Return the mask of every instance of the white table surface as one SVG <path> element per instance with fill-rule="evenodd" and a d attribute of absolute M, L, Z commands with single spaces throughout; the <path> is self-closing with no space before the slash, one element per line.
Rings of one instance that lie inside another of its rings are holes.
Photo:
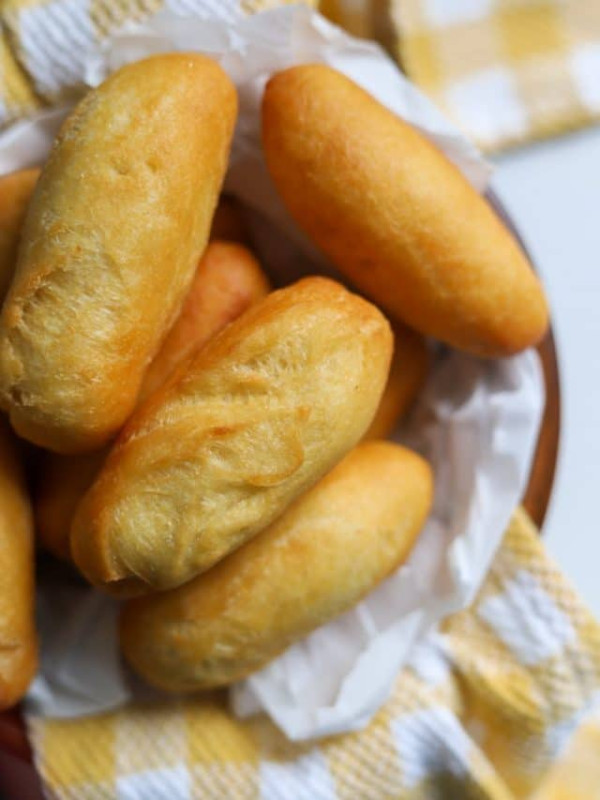
<path fill-rule="evenodd" d="M 553 497 L 544 530 L 548 548 L 592 610 L 600 616 L 600 213 L 600 131 L 600 127 L 511 152 L 498 158 L 494 186 L 515 220 L 542 274 L 550 296 L 561 371 L 562 409 L 560 454 Z"/>

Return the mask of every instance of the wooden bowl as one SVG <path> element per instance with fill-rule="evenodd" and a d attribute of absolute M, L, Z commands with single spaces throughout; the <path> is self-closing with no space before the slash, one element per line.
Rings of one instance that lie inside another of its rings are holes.
<path fill-rule="evenodd" d="M 546 399 L 544 412 L 539 436 L 528 485 L 523 498 L 522 504 L 542 534 L 543 525 L 551 498 L 558 456 L 560 433 L 560 387 L 557 354 L 553 333 L 551 328 L 537 349 L 541 360 L 544 376 Z"/>
<path fill-rule="evenodd" d="M 546 394 L 545 409 L 529 482 L 523 500 L 523 505 L 537 526 L 541 531 L 551 496 L 557 460 L 560 430 L 560 386 L 558 362 L 553 333 L 551 329 L 537 349 L 542 362 Z M 0 713 L 0 797 L 6 796 L 7 800 L 43 800 L 41 788 L 33 766 L 31 749 L 26 734 L 25 726 L 19 709 Z M 524 251 L 533 262 L 519 233 L 504 206 L 496 195 L 489 193 L 488 199 L 497 212 L 518 239 Z"/>
<path fill-rule="evenodd" d="M 551 497 L 558 457 L 561 411 L 559 367 L 556 346 L 552 326 L 536 349 L 540 357 L 543 371 L 545 388 L 545 406 L 536 450 L 533 461 L 529 482 L 521 502 L 541 533 Z M 493 191 L 489 191 L 487 196 L 490 203 L 513 234 L 536 271 L 536 265 L 517 227 L 500 199 Z"/>

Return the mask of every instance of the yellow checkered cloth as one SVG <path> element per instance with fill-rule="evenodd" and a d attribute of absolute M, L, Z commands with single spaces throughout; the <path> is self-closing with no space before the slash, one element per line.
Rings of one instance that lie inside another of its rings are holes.
<path fill-rule="evenodd" d="M 397 45 L 400 59 L 411 76 L 481 147 L 488 150 L 560 133 L 598 119 L 600 112 L 600 3 L 594 0 L 393 0 L 393 11 L 401 36 Z"/>
<path fill-rule="evenodd" d="M 583 126 L 600 117 L 600 1 L 589 0 L 322 0 L 322 10 L 357 34 L 382 40 L 398 59 L 404 70 L 481 148 L 488 151 L 545 137 Z"/>
<path fill-rule="evenodd" d="M 399 674 L 392 696 L 364 731 L 304 744 L 292 744 L 263 715 L 243 722 L 232 717 L 221 694 L 199 696 L 177 704 L 137 706 L 89 719 L 65 721 L 28 720 L 37 763 L 49 797 L 79 800 L 122 799 L 281 800 L 496 800 L 593 800 L 600 797 L 600 628 L 547 557 L 533 524 L 521 509 L 515 515 L 488 578 L 472 608 L 454 616 L 419 646 L 407 667 Z"/>

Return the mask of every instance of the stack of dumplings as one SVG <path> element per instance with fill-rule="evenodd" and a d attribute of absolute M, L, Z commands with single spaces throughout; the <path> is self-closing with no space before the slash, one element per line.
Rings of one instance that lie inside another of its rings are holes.
<path fill-rule="evenodd" d="M 208 57 L 177 52 L 126 65 L 89 93 L 66 120 L 43 167 L 0 177 L 0 404 L 6 415 L 0 426 L 0 708 L 17 703 L 35 672 L 34 543 L 75 567 L 91 585 L 122 598 L 120 640 L 125 661 L 147 682 L 166 691 L 189 692 L 227 685 L 259 669 L 300 638 L 349 609 L 406 561 L 430 511 L 434 487 L 431 468 L 421 456 L 386 439 L 411 407 L 430 369 L 427 337 L 483 357 L 504 357 L 539 343 L 548 326 L 548 309 L 542 288 L 517 243 L 488 205 L 438 149 L 346 77 L 323 64 L 294 67 L 271 77 L 261 108 L 264 155 L 274 186 L 292 218 L 354 288 L 318 275 L 273 290 L 254 252 L 242 209 L 222 191 L 237 114 L 237 91 L 224 71 Z M 21 465 L 22 440 L 37 446 L 32 500 Z"/>

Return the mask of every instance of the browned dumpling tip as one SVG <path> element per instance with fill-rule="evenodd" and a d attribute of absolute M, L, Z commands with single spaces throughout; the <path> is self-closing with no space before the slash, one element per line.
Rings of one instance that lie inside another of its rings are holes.
<path fill-rule="evenodd" d="M 152 57 L 123 67 L 85 97 L 65 122 L 39 179 L 23 229 L 17 271 L 0 317 L 0 400 L 18 433 L 37 444 L 65 454 L 97 449 L 114 436 L 132 412 L 145 371 L 177 315 L 205 247 L 226 167 L 237 106 L 236 88 L 213 60 L 196 54 L 176 53 Z"/>

